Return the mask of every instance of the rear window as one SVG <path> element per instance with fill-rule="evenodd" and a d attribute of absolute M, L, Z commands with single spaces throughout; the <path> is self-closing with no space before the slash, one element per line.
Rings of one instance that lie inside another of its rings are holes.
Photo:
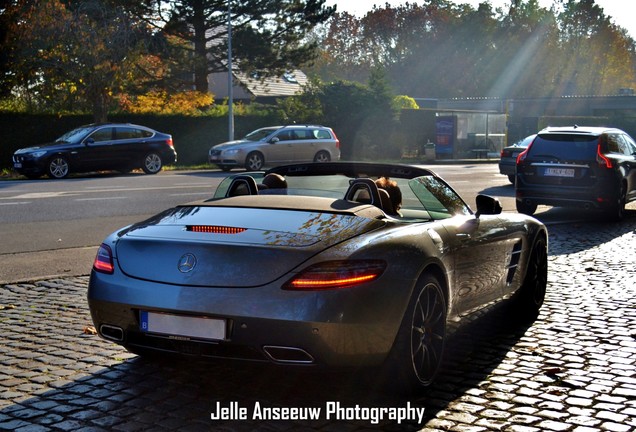
<path fill-rule="evenodd" d="M 319 129 L 317 129 L 313 131 L 314 136 L 318 139 L 331 139 L 331 136 L 329 132 L 325 130 Z"/>
<path fill-rule="evenodd" d="M 549 134 L 547 135 L 539 135 L 532 144 L 529 154 L 532 157 L 550 156 L 560 159 L 594 159 L 596 156 L 599 136 L 576 135 L 570 134 Z"/>

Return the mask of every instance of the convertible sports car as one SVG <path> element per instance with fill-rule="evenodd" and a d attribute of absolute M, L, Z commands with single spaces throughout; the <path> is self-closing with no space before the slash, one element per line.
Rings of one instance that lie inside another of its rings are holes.
<path fill-rule="evenodd" d="M 242 173 L 227 178 L 220 184 L 213 198 L 169 209 L 145 221 L 123 228 L 106 238 L 96 256 L 88 290 L 88 301 L 94 324 L 101 336 L 141 355 L 160 352 L 272 362 L 280 364 L 338 366 L 378 366 L 390 372 L 392 379 L 408 390 L 431 384 L 442 362 L 447 323 L 495 301 L 513 296 L 512 304 L 531 319 L 536 317 L 544 299 L 547 280 L 547 229 L 531 216 L 514 213 L 502 214 L 498 200 L 480 194 L 474 213 L 443 179 L 427 169 L 404 165 L 331 162 L 280 166 L 265 172 Z M 376 180 L 384 177 L 396 182 L 403 198 L 392 201 L 386 187 L 378 187 Z M 279 184 L 268 183 L 269 174 L 278 174 Z"/>

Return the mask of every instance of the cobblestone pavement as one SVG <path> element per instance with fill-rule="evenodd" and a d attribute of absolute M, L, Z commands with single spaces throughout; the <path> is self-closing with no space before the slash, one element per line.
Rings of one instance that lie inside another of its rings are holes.
<path fill-rule="evenodd" d="M 249 364 L 203 363 L 166 359 L 155 362 L 145 361 L 90 333 L 91 323 L 85 300 L 88 277 L 58 279 L 0 286 L 0 430 L 33 431 L 141 431 L 152 430 L 289 431 L 440 430 L 469 431 L 636 431 L 636 218 L 633 214 L 622 224 L 587 223 L 550 226 L 550 273 L 547 300 L 538 319 L 530 325 L 515 324 L 506 305 L 496 306 L 455 330 L 449 340 L 444 369 L 436 383 L 421 395 L 404 398 L 385 395 L 373 388 L 371 380 L 353 373 L 314 373 Z M 321 409 L 316 420 L 274 420 L 275 416 L 303 416 L 307 407 Z M 418 420 L 411 414 L 407 420 L 398 422 L 398 413 L 411 413 L 424 407 L 424 419 Z M 342 410 L 326 414 L 338 402 Z M 231 420 L 216 419 L 222 414 Z"/>

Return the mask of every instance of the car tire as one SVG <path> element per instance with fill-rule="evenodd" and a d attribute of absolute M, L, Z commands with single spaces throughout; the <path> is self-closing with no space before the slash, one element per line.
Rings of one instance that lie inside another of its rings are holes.
<path fill-rule="evenodd" d="M 319 163 L 330 162 L 331 160 L 330 154 L 326 151 L 319 151 L 315 156 L 313 161 Z"/>
<path fill-rule="evenodd" d="M 516 200 L 516 208 L 519 213 L 522 213 L 531 216 L 536 212 L 537 206 L 537 205 L 532 203 L 528 203 L 524 201 Z"/>
<path fill-rule="evenodd" d="M 613 221 L 617 222 L 621 221 L 624 217 L 625 213 L 626 199 L 626 186 L 622 183 L 619 192 L 619 196 L 616 203 L 607 210 L 607 214 L 609 219 Z"/>
<path fill-rule="evenodd" d="M 525 320 L 529 320 L 533 321 L 538 315 L 545 298 L 546 292 L 548 272 L 548 262 L 547 243 L 546 239 L 543 235 L 539 235 L 535 241 L 530 254 L 527 264 L 526 274 L 522 284 L 516 294 L 514 299 L 517 316 Z"/>
<path fill-rule="evenodd" d="M 256 171 L 261 170 L 264 165 L 264 158 L 262 154 L 258 152 L 252 152 L 247 155 L 245 162 L 245 168 L 249 171 Z"/>
<path fill-rule="evenodd" d="M 65 178 L 69 175 L 70 171 L 70 165 L 67 159 L 64 156 L 58 155 L 52 158 L 49 162 L 47 168 L 47 173 L 50 178 L 57 179 L 61 179 Z"/>
<path fill-rule="evenodd" d="M 163 164 L 160 155 L 154 152 L 150 152 L 143 158 L 142 165 L 142 170 L 147 174 L 155 174 L 161 171 Z"/>
<path fill-rule="evenodd" d="M 393 346 L 386 363 L 386 384 L 402 393 L 410 393 L 427 386 L 433 382 L 441 366 L 446 336 L 447 303 L 444 291 L 439 281 L 435 276 L 428 274 L 423 276 L 413 293 Z"/>
<path fill-rule="evenodd" d="M 516 176 L 514 175 L 509 175 L 507 176 L 510 183 L 514 185 L 515 184 L 515 180 Z"/>

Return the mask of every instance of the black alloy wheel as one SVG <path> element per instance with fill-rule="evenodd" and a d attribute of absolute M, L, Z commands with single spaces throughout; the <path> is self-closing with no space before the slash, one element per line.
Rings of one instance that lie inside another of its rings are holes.
<path fill-rule="evenodd" d="M 432 275 L 424 275 L 413 294 L 402 323 L 392 350 L 387 361 L 387 378 L 394 381 L 397 376 L 397 381 L 389 384 L 401 392 L 409 393 L 431 384 L 437 375 L 442 362 L 446 335 L 447 305 L 445 294 L 438 279 Z"/>

